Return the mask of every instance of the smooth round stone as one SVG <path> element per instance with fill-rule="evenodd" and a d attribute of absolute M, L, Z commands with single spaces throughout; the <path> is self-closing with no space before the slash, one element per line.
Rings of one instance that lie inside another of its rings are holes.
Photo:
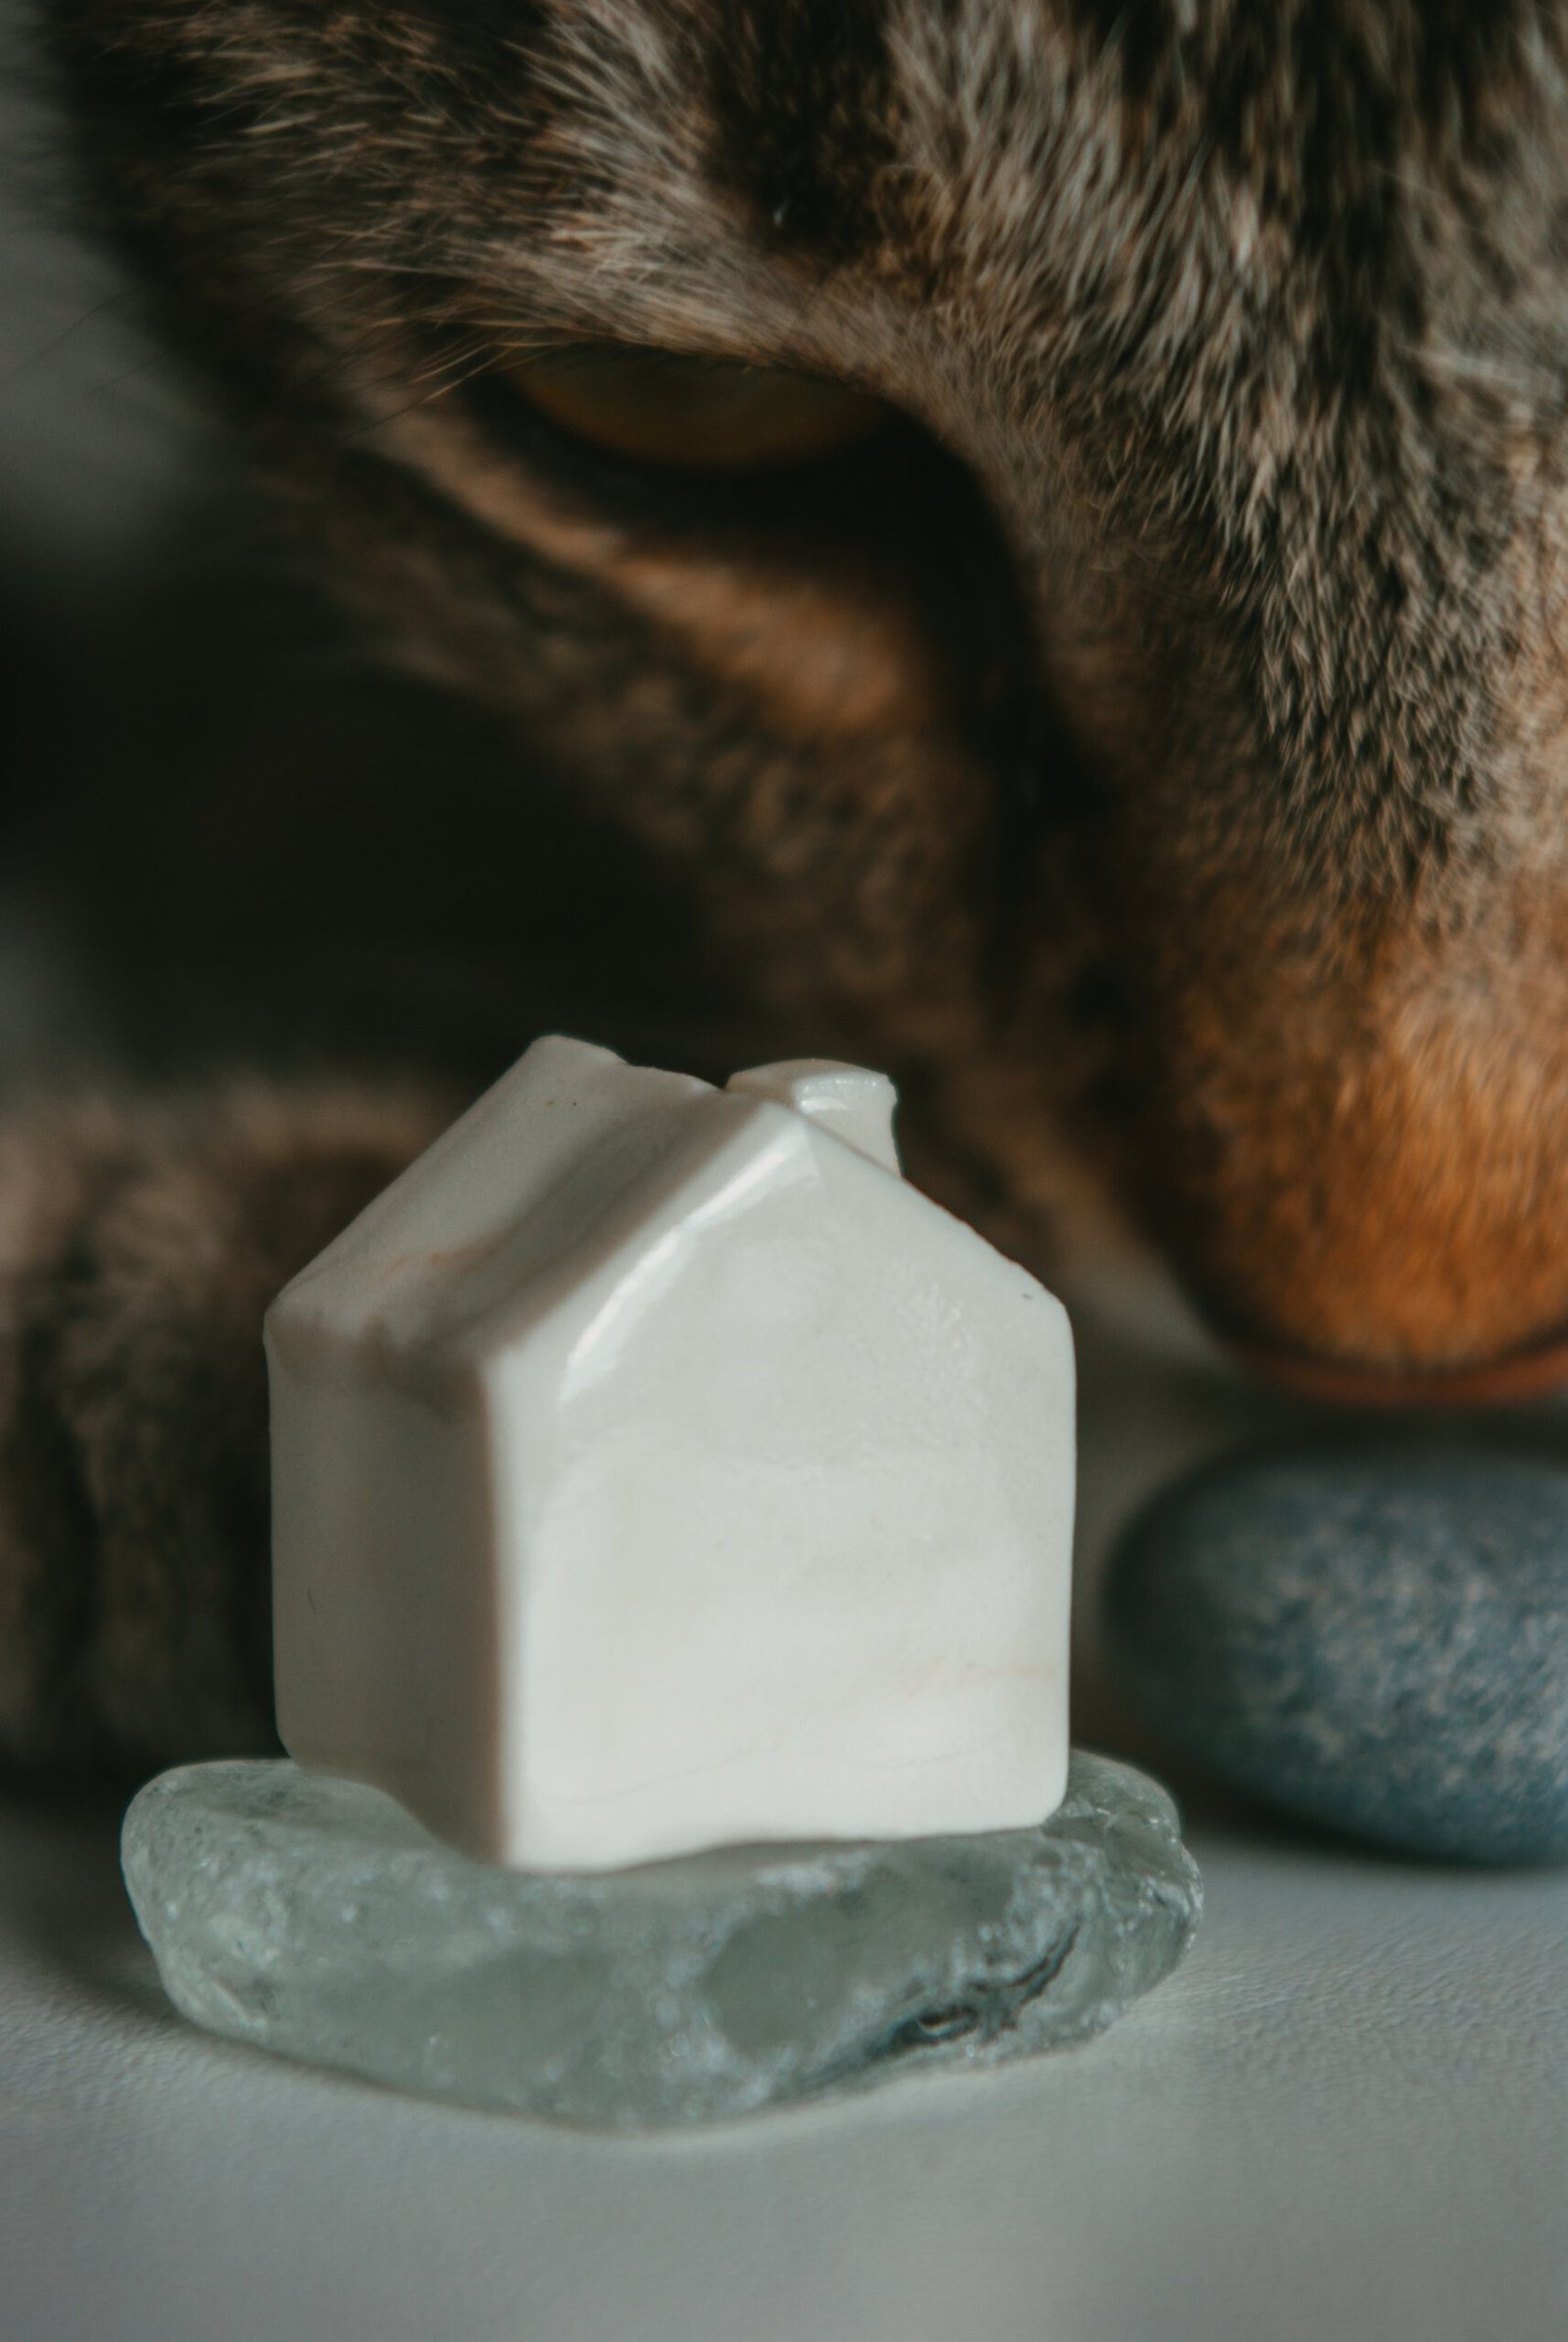
<path fill-rule="evenodd" d="M 1064 1805 L 1035 1830 L 935 1839 L 728 1849 L 614 1873 L 524 1875 L 474 1862 L 434 1839 L 380 1791 L 275 1762 L 226 1762 L 176 1769 L 139 1791 L 125 1818 L 122 1856 L 130 1896 L 172 2001 L 193 2022 L 245 2042 L 409 2089 L 485 2106 L 624 2128 L 689 2122 L 861 2089 L 904 2073 L 986 2066 L 1080 2041 L 1101 2030 L 1178 1963 L 1198 1925 L 1202 1891 L 1167 1794 L 1130 1767 L 1074 1752 Z"/>
<path fill-rule="evenodd" d="M 1103 1608 L 1109 1644 L 1142 1706 L 1163 1736 L 1231 1783 L 1305 1819 L 1404 1852 L 1503 1864 L 1568 1857 L 1568 1469 L 1456 1452 L 1329 1453 L 1320 1449 L 1214 1465 L 1156 1500 L 1130 1529 L 1107 1572 Z"/>

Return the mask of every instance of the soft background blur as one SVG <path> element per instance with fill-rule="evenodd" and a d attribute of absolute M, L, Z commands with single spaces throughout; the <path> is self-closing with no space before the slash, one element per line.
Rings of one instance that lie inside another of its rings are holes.
<path fill-rule="evenodd" d="M 86 1060 L 153 1076 L 198 1064 L 436 1061 L 477 1089 L 550 1025 L 590 1033 L 634 1053 L 713 1070 L 746 1056 L 726 987 L 701 953 L 694 925 L 629 847 L 492 738 L 481 719 L 427 687 L 381 676 L 313 586 L 307 562 L 248 492 L 226 442 L 139 325 L 137 296 L 79 221 L 71 169 L 24 6 L 0 0 L 0 692 L 7 810 L 0 948 L 0 1073 L 56 1079 Z M 486 960 L 475 938 L 507 936 L 505 961 Z"/>
<path fill-rule="evenodd" d="M 378 1044 L 390 1025 L 428 1045 L 461 1032 L 456 1067 L 478 1087 L 542 1028 L 573 1029 L 646 1058 L 717 1074 L 765 1051 L 651 873 L 539 783 L 527 801 L 528 860 L 514 853 L 518 783 L 448 704 L 380 683 L 263 528 L 223 438 L 138 325 L 135 291 L 74 226 L 70 172 L 19 0 L 0 0 L 0 739 L 8 817 L 0 842 L 0 1097 L 107 1062 L 155 1076 L 198 1047 L 219 1064 L 245 1055 L 251 1007 L 308 993 L 313 1025 L 328 996 L 346 1036 Z M 1199 1457 L 1286 1431 L 1383 1439 L 1386 1423 L 1337 1423 L 1246 1382 L 1199 1337 L 1169 1295 L 1140 1286 L 1074 1298 L 1083 1388 L 1077 1699 L 1080 1736 L 1117 1747 L 1146 1745 L 1096 1666 L 1092 1586 L 1108 1538 L 1144 1497 Z M 472 886 L 508 889 L 520 927 L 537 936 L 537 970 L 522 988 L 458 950 L 472 900 L 432 890 L 417 841 L 429 823 L 460 824 Z M 1499 1421 L 1399 1426 L 1399 1436 L 1561 1448 L 1560 1414 L 1540 1408 Z M 394 903 L 395 956 L 355 932 L 354 890 Z M 304 861 L 354 874 L 294 901 Z M 148 821 L 155 773 L 162 824 Z M 495 844 L 486 823 L 514 824 Z"/>
<path fill-rule="evenodd" d="M 132 575 L 214 453 L 214 440 L 133 325 L 121 277 L 68 232 L 69 179 L 57 148 L 26 11 L 14 0 L 0 0 L 0 500 L 9 612 L 47 623 L 83 618 L 85 593 L 110 594 Z"/>
<path fill-rule="evenodd" d="M 75 227 L 70 171 L 18 0 L 0 0 L 0 706 L 9 801 L 0 904 L 0 1073 L 6 1090 L 91 1070 L 101 1058 L 158 1070 L 163 1034 L 183 1039 L 194 1012 L 243 1040 L 248 986 L 274 996 L 306 945 L 269 912 L 269 841 L 233 837 L 221 816 L 241 768 L 276 776 L 254 794 L 310 816 L 314 774 L 373 767 L 377 816 L 365 835 L 427 817 L 429 756 L 441 764 L 442 807 L 473 743 L 418 741 L 400 707 L 391 741 L 367 677 L 302 588 L 270 559 L 224 441 L 138 324 L 135 291 Z M 671 966 L 664 926 L 658 988 L 645 959 L 602 977 L 569 933 L 546 934 L 537 1004 L 505 998 L 492 1038 L 497 1068 L 525 1041 L 527 1012 L 705 1071 L 746 1058 L 749 1041 L 701 973 Z M 1203 1377 L 1181 1388 L 1167 1433 L 1157 1406 L 1138 1465 L 1090 1443 L 1084 1459 L 1087 1546 L 1194 1439 L 1234 1434 L 1231 1403 Z M 539 817 L 573 881 L 549 895 L 591 895 L 598 937 L 632 925 L 639 875 L 608 859 L 584 877 L 581 838 L 551 823 L 547 802 Z M 1119 1423 L 1143 1408 L 1150 1371 L 1137 1346 L 1107 1335 L 1086 1348 L 1086 1381 L 1111 1397 Z M 350 994 L 360 980 L 384 1004 L 389 971 L 368 979 L 318 936 L 309 981 Z M 189 812 L 185 842 L 142 834 L 152 772 Z M 428 906 L 410 904 L 409 989 L 429 1018 L 429 962 L 417 949 Z M 184 851 L 193 871 L 171 919 L 169 859 Z M 470 1021 L 482 968 L 452 1008 Z M 228 965 L 228 989 L 205 972 L 209 957 Z M 110 981 L 85 986 L 82 970 L 107 963 Z M 183 969 L 200 961 L 202 982 L 183 984 Z M 386 782 L 390 763 L 402 765 L 400 793 Z"/>
<path fill-rule="evenodd" d="M 108 693 L 110 650 L 142 576 L 165 563 L 165 549 L 218 468 L 216 441 L 135 329 L 125 289 L 118 275 L 68 231 L 67 187 L 25 13 L 16 0 L 0 0 L 0 718 L 4 783 L 4 919 L 0 926 L 0 1059 L 8 1074 L 49 1067 L 80 1033 L 81 1021 L 25 860 L 29 830 L 44 818 L 83 729 Z"/>

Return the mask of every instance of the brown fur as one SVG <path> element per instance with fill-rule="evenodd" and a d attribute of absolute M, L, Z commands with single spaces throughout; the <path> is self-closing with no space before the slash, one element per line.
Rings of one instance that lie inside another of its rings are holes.
<path fill-rule="evenodd" d="M 1568 108 L 1563 12 L 1541 0 L 54 0 L 51 14 L 92 173 L 165 321 L 196 357 L 381 640 L 466 700 L 687 882 L 692 911 L 781 1047 L 863 1055 L 901 1074 L 921 1176 L 1049 1264 L 1069 1224 L 1158 1248 L 1216 1326 L 1263 1352 L 1400 1376 L 1483 1369 L 1568 1322 L 1561 613 Z M 655 475 L 575 446 L 505 387 L 508 365 L 557 341 L 605 336 L 842 376 L 904 418 L 881 442 L 780 482 Z M 195 1214 L 233 1253 L 218 1283 L 123 1279 L 96 1304 L 135 1329 L 187 1326 L 186 1357 L 228 1361 L 267 1289 L 322 1232 L 315 1206 L 271 1248 L 216 1185 L 220 1159 L 256 1203 L 244 1147 L 212 1155 Z M 55 1325 L 46 1262 L 72 1244 L 23 1204 L 24 1326 Z M 143 1440 L 176 1437 L 185 1397 L 127 1372 L 121 1399 Z M 118 1498 L 106 1466 L 79 1545 L 104 1550 Z M 105 1733 L 142 1749 L 158 1736 L 98 1693 Z M 260 1405 L 252 1355 L 237 1453 L 254 1475 Z M 346 1142 L 361 1182 L 397 1153 Z M 71 1474 L 92 1439 L 72 1416 Z M 152 1519 L 127 1477 L 126 1522 Z M 161 1710 L 188 1740 L 182 1692 Z"/>
<path fill-rule="evenodd" d="M 37 1113 L 9 1127 L 0 1146 L 0 1263 L 9 1301 L 4 1333 L 6 1444 L 0 1482 L 0 1745 L 35 1764 L 148 1763 L 220 1745 L 263 1745 L 271 1733 L 267 1643 L 265 1387 L 256 1330 L 267 1301 L 313 1244 L 332 1235 L 446 1119 L 450 1098 L 301 1087 L 280 1095 L 253 1086 L 203 1099 Z"/>

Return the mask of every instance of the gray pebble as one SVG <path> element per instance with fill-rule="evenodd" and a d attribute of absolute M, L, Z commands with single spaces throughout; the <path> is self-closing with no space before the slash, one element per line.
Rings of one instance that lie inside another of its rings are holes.
<path fill-rule="evenodd" d="M 1225 1461 L 1160 1496 L 1128 1531 L 1108 1573 L 1103 1607 L 1110 1650 L 1144 1710 L 1165 1738 L 1232 1784 L 1315 1823 L 1405 1852 L 1486 1862 L 1539 1862 L 1568 1858 L 1568 1468 L 1456 1452 L 1335 1453 L 1319 1450 Z"/>

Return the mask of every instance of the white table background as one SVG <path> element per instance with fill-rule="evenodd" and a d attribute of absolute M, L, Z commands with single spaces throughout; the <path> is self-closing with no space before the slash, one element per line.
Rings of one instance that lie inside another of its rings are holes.
<path fill-rule="evenodd" d="M 1568 2330 L 1568 1878 L 1456 1873 L 1358 1855 L 1215 1808 L 1192 1829 L 1210 1896 L 1204 1930 L 1187 1968 L 1095 2045 L 986 2078 L 909 2080 L 832 2112 L 784 2115 L 678 2140 L 612 2140 L 419 2103 L 215 2042 L 185 2027 L 164 2004 L 118 1881 L 116 1810 L 0 1796 L 0 2337 L 5 2342 L 1559 2342 Z M 127 333 L 111 279 L 29 221 L 15 169 L 0 178 L 0 525 L 47 593 L 126 588 L 191 444 L 176 396 Z M 1190 1457 L 1289 1418 L 1282 1406 L 1106 1341 L 1085 1357 L 1084 1578 L 1131 1502 Z M 27 938 L 0 931 L 0 1062 L 44 1062 L 46 969 L 22 1026 Z M 1127 1726 L 1096 1676 L 1086 1591 L 1080 1736 L 1119 1744 Z M 28 165 L 38 125 L 0 94 L 0 154 Z M 17 61 L 13 0 L 0 0 L 0 56 Z"/>
<path fill-rule="evenodd" d="M 259 2342 L 285 2334 L 437 2342 L 1556 2342 L 1568 2326 L 1568 1893 L 1561 1879 L 1425 1871 L 1222 1826 L 1196 1833 L 1211 1904 L 1187 1968 L 1094 2045 L 990 2076 L 914 2078 L 832 2111 L 786 2113 L 679 2139 L 612 2139 L 417 2102 L 197 2035 L 164 2006 L 118 1887 L 114 1819 L 11 1805 L 0 1824 L 0 2327 L 12 2342 Z"/>

